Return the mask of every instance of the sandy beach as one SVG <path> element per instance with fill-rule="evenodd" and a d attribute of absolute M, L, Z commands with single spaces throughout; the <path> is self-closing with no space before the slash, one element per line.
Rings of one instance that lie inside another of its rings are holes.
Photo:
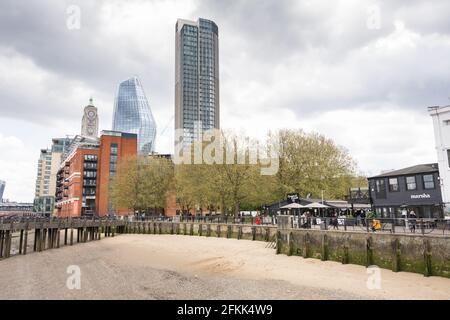
<path fill-rule="evenodd" d="M 268 248 L 266 243 L 232 239 L 163 235 L 121 235 L 116 237 L 27 255 L 13 257 L 0 262 L 0 299 L 450 299 L 450 279 L 435 277 L 427 278 L 418 274 L 381 270 L 381 289 L 368 289 L 367 282 L 369 275 L 365 267 L 303 258 L 294 256 L 276 255 L 274 249 Z M 72 265 L 79 266 L 81 273 L 81 288 L 69 290 L 66 285 L 68 277 L 67 268 Z"/>

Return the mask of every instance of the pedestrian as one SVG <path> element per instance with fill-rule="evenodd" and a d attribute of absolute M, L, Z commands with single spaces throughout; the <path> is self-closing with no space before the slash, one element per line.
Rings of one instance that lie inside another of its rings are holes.
<path fill-rule="evenodd" d="M 412 210 L 411 209 L 409 216 L 410 225 L 410 229 L 412 233 L 415 233 L 416 229 L 416 221 L 417 217 L 414 211 Z"/>

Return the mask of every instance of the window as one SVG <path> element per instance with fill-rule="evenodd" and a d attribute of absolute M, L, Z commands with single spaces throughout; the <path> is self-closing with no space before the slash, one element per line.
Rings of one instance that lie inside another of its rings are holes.
<path fill-rule="evenodd" d="M 435 187 L 434 178 L 435 177 L 431 174 L 427 175 L 423 175 L 424 189 L 434 189 Z"/>
<path fill-rule="evenodd" d="M 416 177 L 414 176 L 408 176 L 410 177 L 406 177 L 406 186 L 408 191 L 416 190 L 417 188 L 416 181 Z"/>
<path fill-rule="evenodd" d="M 111 144 L 110 149 L 110 154 L 113 155 L 117 155 L 118 153 L 118 145 L 114 143 L 115 144 Z"/>
<path fill-rule="evenodd" d="M 383 199 L 387 198 L 386 197 L 386 190 L 385 181 L 384 179 L 380 179 L 375 181 L 376 187 L 376 198 Z"/>
<path fill-rule="evenodd" d="M 389 178 L 389 191 L 392 192 L 397 192 L 399 191 L 398 178 Z"/>
<path fill-rule="evenodd" d="M 88 161 L 97 161 L 97 155 L 85 155 L 85 160 Z"/>

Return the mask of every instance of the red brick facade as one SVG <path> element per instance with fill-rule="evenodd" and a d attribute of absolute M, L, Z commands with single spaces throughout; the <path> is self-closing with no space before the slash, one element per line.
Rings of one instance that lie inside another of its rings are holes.
<path fill-rule="evenodd" d="M 110 212 L 110 208 L 108 196 L 109 190 L 109 184 L 111 176 L 115 172 L 118 161 L 123 158 L 137 155 L 137 136 L 133 134 L 108 131 L 102 134 L 97 145 L 84 146 L 81 143 L 67 158 L 61 166 L 58 172 L 57 179 L 56 204 L 57 217 L 79 217 L 83 215 L 90 215 L 97 214 L 100 216 L 105 216 Z M 119 210 L 118 214 L 129 214 L 128 210 Z"/>

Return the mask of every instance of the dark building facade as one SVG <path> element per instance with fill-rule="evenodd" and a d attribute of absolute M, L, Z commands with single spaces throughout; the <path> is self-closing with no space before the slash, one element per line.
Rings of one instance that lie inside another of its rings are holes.
<path fill-rule="evenodd" d="M 443 204 L 440 185 L 438 164 L 434 163 L 432 164 L 423 164 L 388 172 L 368 178 L 370 198 L 373 208 L 380 217 L 391 218 L 401 218 L 403 210 L 412 211 L 420 218 L 443 218 L 443 213 L 442 206 Z"/>

